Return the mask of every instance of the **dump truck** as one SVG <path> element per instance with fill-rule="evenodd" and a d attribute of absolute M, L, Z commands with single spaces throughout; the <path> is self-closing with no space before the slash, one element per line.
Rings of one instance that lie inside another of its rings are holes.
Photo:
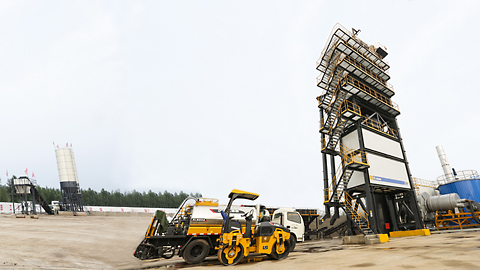
<path fill-rule="evenodd" d="M 143 239 L 134 252 L 134 256 L 141 260 L 161 258 L 169 259 L 176 255 L 182 257 L 187 263 L 192 264 L 202 262 L 208 255 L 216 255 L 219 247 L 219 238 L 222 232 L 222 228 L 224 221 L 221 213 L 226 207 L 218 204 L 218 199 L 189 197 L 183 202 L 170 222 L 167 219 L 165 212 L 157 211 L 153 217 Z M 230 212 L 232 220 L 234 220 L 245 226 L 246 222 L 242 216 L 249 212 L 253 212 L 252 228 L 260 221 L 269 220 L 270 216 L 265 207 L 261 205 L 255 205 L 253 206 L 232 206 Z"/>

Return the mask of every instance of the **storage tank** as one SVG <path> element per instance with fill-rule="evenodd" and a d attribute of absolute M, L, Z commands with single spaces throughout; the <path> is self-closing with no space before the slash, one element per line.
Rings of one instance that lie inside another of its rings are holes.
<path fill-rule="evenodd" d="M 447 160 L 446 155 L 441 145 L 436 147 L 444 173 L 445 174 L 437 178 L 439 192 L 443 195 L 454 193 L 456 193 L 463 199 L 473 200 L 474 201 L 480 203 L 480 176 L 476 170 L 470 170 L 456 171 L 450 167 L 450 165 Z"/>
<path fill-rule="evenodd" d="M 480 203 L 480 176 L 476 175 L 469 179 L 465 179 L 463 180 L 459 179 L 439 186 L 438 188 L 441 194 L 457 193 L 461 198 L 471 200 Z"/>
<path fill-rule="evenodd" d="M 73 193 L 76 192 L 79 186 L 78 183 L 78 179 L 76 167 L 73 152 L 71 148 L 62 148 L 55 150 L 56 154 L 58 170 L 59 171 L 60 185 L 61 188 L 69 193 Z"/>

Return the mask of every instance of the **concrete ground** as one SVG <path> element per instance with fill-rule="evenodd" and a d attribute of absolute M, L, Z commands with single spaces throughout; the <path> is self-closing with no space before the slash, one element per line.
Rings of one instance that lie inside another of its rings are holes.
<path fill-rule="evenodd" d="M 143 237 L 151 218 L 148 214 L 119 214 L 108 216 L 42 216 L 38 219 L 24 218 L 13 218 L 9 215 L 0 215 L 0 269 L 157 269 L 161 268 L 220 269 L 224 267 L 213 257 L 198 265 L 187 265 L 178 257 L 168 260 L 140 261 L 132 256 L 134 250 Z M 399 238 L 390 238 L 390 242 L 372 245 L 342 245 L 340 239 L 310 241 L 298 244 L 295 250 L 285 260 L 279 261 L 267 259 L 263 256 L 258 257 L 259 262 L 244 262 L 232 267 L 236 269 L 387 269 L 480 269 L 480 230 L 469 230 L 423 236 Z"/>

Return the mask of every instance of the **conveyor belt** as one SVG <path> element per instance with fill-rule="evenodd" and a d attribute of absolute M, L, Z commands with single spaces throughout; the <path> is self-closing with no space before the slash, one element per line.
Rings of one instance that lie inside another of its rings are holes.
<path fill-rule="evenodd" d="M 48 204 L 43 198 L 40 194 L 38 190 L 32 184 L 31 189 L 33 190 L 32 194 L 33 193 L 35 197 L 35 199 L 43 208 L 47 213 L 51 215 L 54 214 L 52 210 L 49 206 Z"/>

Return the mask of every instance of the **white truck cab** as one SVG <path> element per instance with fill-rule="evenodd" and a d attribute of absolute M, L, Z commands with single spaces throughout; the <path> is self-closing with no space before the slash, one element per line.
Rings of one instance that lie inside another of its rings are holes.
<path fill-rule="evenodd" d="M 296 241 L 293 241 L 293 246 L 297 242 L 304 242 L 304 235 L 305 231 L 304 222 L 300 214 L 293 208 L 280 208 L 275 210 L 273 214 L 272 222 L 275 223 L 280 224 L 284 226 L 290 230 L 292 234 L 290 238 L 295 237 Z"/>

